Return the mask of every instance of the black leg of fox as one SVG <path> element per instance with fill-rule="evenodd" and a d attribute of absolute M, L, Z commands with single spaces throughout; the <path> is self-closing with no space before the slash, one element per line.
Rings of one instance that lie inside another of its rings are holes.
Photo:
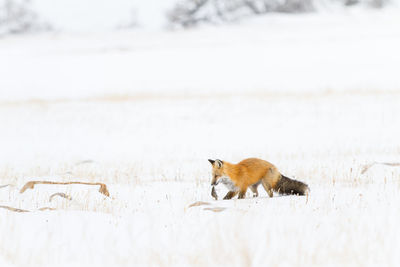
<path fill-rule="evenodd" d="M 281 179 L 280 179 L 275 187 L 275 191 L 281 194 L 289 194 L 300 195 L 304 195 L 308 194 L 309 190 L 309 189 L 308 185 L 302 182 L 297 180 L 291 179 L 283 175 L 281 175 Z"/>
<path fill-rule="evenodd" d="M 229 191 L 225 196 L 223 199 L 226 200 L 228 200 L 234 197 L 237 193 L 238 192 L 233 191 Z"/>
<path fill-rule="evenodd" d="M 247 189 L 245 190 L 243 192 L 243 190 L 239 192 L 238 199 L 244 199 L 245 197 L 245 196 Z"/>

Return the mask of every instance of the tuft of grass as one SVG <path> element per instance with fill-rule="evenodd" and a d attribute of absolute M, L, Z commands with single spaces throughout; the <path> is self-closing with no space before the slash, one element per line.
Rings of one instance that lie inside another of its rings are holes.
<path fill-rule="evenodd" d="M 21 188 L 20 192 L 21 194 L 25 192 L 28 189 L 33 189 L 36 184 L 41 184 L 60 185 L 69 185 L 73 184 L 90 185 L 98 185 L 100 186 L 99 191 L 102 194 L 108 197 L 110 196 L 109 192 L 106 185 L 102 183 L 98 183 L 82 182 L 78 181 L 68 182 L 64 182 L 44 181 L 29 181 Z"/>

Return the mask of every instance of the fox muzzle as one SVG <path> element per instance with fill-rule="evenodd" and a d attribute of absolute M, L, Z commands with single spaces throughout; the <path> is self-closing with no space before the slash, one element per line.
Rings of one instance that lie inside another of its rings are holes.
<path fill-rule="evenodd" d="M 213 178 L 211 182 L 212 187 L 213 186 L 215 186 L 219 183 L 218 179 L 220 178 L 217 176 L 213 176 Z"/>

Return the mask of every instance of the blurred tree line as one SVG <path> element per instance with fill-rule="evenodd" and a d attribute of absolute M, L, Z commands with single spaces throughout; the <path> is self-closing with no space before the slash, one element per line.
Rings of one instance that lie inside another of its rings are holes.
<path fill-rule="evenodd" d="M 233 21 L 244 17 L 264 14 L 273 12 L 288 13 L 301 13 L 314 11 L 317 4 L 333 4 L 345 6 L 352 6 L 362 4 L 377 8 L 383 7 L 389 0 L 184 0 L 177 3 L 174 8 L 167 13 L 168 19 L 173 25 L 177 25 L 185 27 L 193 26 L 203 22 L 212 23 L 227 21 Z"/>
<path fill-rule="evenodd" d="M 167 12 L 167 18 L 170 25 L 184 28 L 194 26 L 200 23 L 216 23 L 234 21 L 246 17 L 276 12 L 287 13 L 302 13 L 315 11 L 317 5 L 326 4 L 326 5 L 333 4 L 345 6 L 350 6 L 362 4 L 377 8 L 381 8 L 391 0 L 177 0 L 176 4 Z M 51 25 L 42 21 L 32 6 L 32 0 L 0 0 L 0 36 L 6 34 L 42 31 L 51 29 Z M 96 12 L 94 7 L 93 12 Z"/>

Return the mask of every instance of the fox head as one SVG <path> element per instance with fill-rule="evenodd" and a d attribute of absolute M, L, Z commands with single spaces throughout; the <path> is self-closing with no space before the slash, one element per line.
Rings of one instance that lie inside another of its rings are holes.
<path fill-rule="evenodd" d="M 211 185 L 217 185 L 218 180 L 222 175 L 223 177 L 223 161 L 222 161 L 218 159 L 214 160 L 208 159 L 212 166 L 212 178 Z"/>

